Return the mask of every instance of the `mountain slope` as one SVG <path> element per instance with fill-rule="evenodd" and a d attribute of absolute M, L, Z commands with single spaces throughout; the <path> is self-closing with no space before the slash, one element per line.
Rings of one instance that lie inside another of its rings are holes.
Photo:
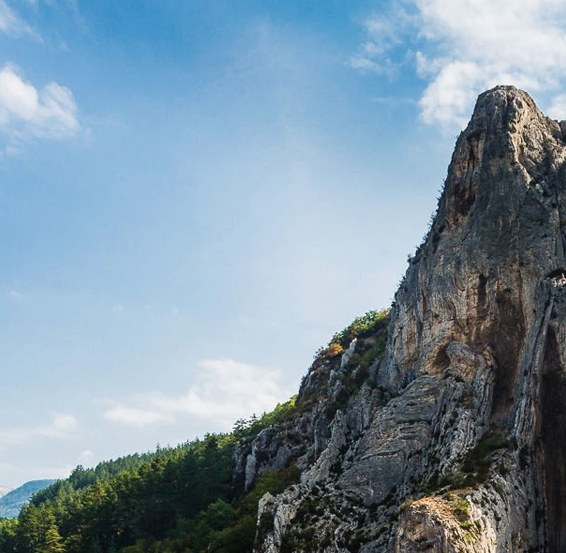
<path fill-rule="evenodd" d="M 256 552 L 315 551 L 411 552 L 420 550 L 485 552 L 566 551 L 566 445 L 566 380 L 564 371 L 566 335 L 566 146 L 560 124 L 545 117 L 527 94 L 512 87 L 498 87 L 479 96 L 471 122 L 458 139 L 436 216 L 426 239 L 418 249 L 395 297 L 384 361 L 370 368 L 370 379 L 333 415 L 315 461 L 304 465 L 300 484 L 273 498 L 264 498 L 260 507 Z M 321 403 L 332 401 L 333 373 L 325 383 L 328 393 Z M 313 444 L 321 443 L 320 435 L 313 431 L 303 439 Z M 305 394 L 317 370 L 312 368 L 300 396 Z M 342 368 L 346 373 L 358 370 L 352 365 Z M 266 456 L 256 445 L 255 456 Z"/>
<path fill-rule="evenodd" d="M 22 506 L 30 500 L 32 496 L 41 490 L 53 484 L 56 480 L 33 480 L 35 481 L 30 481 L 0 497 L 0 518 L 16 518 L 19 514 Z"/>

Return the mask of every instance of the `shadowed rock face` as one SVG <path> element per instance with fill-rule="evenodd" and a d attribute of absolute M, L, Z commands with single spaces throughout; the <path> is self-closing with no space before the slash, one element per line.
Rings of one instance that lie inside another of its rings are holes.
<path fill-rule="evenodd" d="M 498 87 L 479 96 L 471 121 L 457 142 L 435 218 L 425 242 L 418 248 L 394 301 L 385 358 L 372 366 L 367 382 L 328 423 L 329 431 L 325 439 L 309 430 L 302 434 L 303 450 L 312 452 L 299 460 L 302 476 L 301 484 L 261 503 L 260 518 L 273 517 L 275 531 L 257 534 L 257 552 L 297 551 L 415 552 L 424 550 L 486 552 L 566 552 L 566 146 L 560 124 L 544 116 L 526 93 L 511 87 Z M 328 508 L 315 514 L 304 511 L 308 501 L 324 501 Z M 309 413 L 315 429 L 330 395 Z"/>
<path fill-rule="evenodd" d="M 559 347 L 555 333 L 551 328 L 548 332 L 541 383 L 541 424 L 540 435 L 542 450 L 543 462 L 541 466 L 545 486 L 544 490 L 548 515 L 549 537 L 549 551 L 566 551 L 566 414 L 565 410 L 566 388 L 566 382 L 563 366 L 560 360 Z"/>

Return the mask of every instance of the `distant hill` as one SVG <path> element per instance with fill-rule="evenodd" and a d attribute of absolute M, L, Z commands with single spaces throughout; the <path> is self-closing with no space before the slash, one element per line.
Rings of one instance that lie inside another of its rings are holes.
<path fill-rule="evenodd" d="M 0 518 L 17 518 L 23 504 L 29 501 L 32 495 L 54 483 L 56 480 L 48 479 L 43 480 L 38 480 L 30 481 L 0 497 Z"/>
<path fill-rule="evenodd" d="M 0 497 L 2 497 L 4 496 L 11 491 L 13 489 L 6 486 L 0 486 Z"/>

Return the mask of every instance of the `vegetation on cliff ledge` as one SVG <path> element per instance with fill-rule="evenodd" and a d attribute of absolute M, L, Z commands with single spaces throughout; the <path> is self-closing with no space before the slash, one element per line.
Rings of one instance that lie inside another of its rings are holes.
<path fill-rule="evenodd" d="M 18 519 L 0 520 L 0 553 L 221 553 L 248 553 L 252 548 L 255 535 L 258 501 L 265 493 L 278 494 L 299 479 L 299 470 L 293 462 L 279 470 L 260 475 L 246 495 L 236 496 L 232 472 L 233 453 L 238 443 L 251 441 L 266 427 L 290 424 L 308 405 L 295 397 L 277 406 L 272 412 L 237 421 L 229 434 L 210 434 L 200 439 L 171 448 L 158 448 L 155 452 L 133 455 L 101 463 L 96 468 L 86 469 L 79 465 L 70 476 L 37 493 L 22 510 Z M 387 332 L 388 311 L 370 311 L 333 336 L 328 346 L 318 351 L 311 372 L 321 363 L 336 364 L 354 339 L 358 338 L 360 344 L 350 358 L 350 364 L 357 366 L 352 382 L 359 388 L 359 378 L 367 376 L 367 368 L 384 350 Z"/>

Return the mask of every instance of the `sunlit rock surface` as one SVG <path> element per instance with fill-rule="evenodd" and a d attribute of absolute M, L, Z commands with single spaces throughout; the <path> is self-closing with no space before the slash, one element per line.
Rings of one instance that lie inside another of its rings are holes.
<path fill-rule="evenodd" d="M 301 481 L 281 494 L 263 498 L 259 510 L 255 553 L 299 551 L 352 552 L 536 552 L 557 553 L 566 551 L 566 239 L 566 146 L 563 133 L 566 126 L 543 116 L 528 94 L 512 87 L 498 87 L 479 96 L 471 122 L 458 139 L 436 215 L 426 239 L 415 253 L 394 300 L 385 353 L 377 357 L 361 381 L 354 356 L 361 344 L 355 345 L 340 357 L 313 365 L 302 385 L 295 416 L 279 426 L 264 430 L 253 442 L 241 445 L 236 455 L 234 477 L 242 489 L 249 489 L 257 475 L 294 463 L 301 469 Z"/>

